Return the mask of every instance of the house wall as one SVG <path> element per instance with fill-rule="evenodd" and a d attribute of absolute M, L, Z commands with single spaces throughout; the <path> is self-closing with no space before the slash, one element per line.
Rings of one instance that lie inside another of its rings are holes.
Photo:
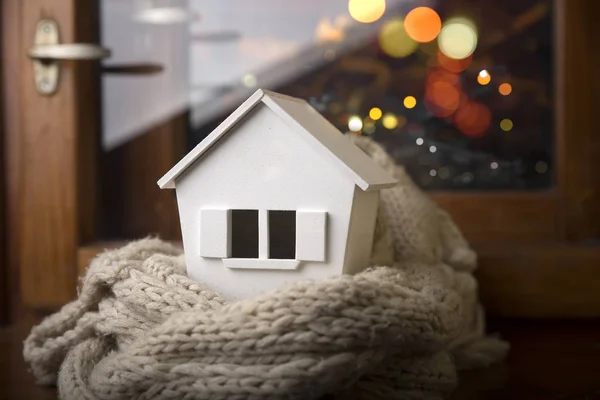
<path fill-rule="evenodd" d="M 364 270 L 369 263 L 372 249 L 379 197 L 379 191 L 366 192 L 355 186 L 348 238 L 348 243 L 346 255 L 344 262 L 344 273 L 354 274 Z"/>
<path fill-rule="evenodd" d="M 190 277 L 221 293 L 227 299 L 243 298 L 299 279 L 320 279 L 341 274 L 344 262 L 344 255 L 355 184 L 312 149 L 275 114 L 261 103 L 252 111 L 177 180 L 176 186 L 188 272 Z M 227 269 L 220 259 L 204 258 L 199 256 L 200 211 L 203 208 L 302 210 L 327 211 L 326 262 L 302 262 L 296 271 Z"/>

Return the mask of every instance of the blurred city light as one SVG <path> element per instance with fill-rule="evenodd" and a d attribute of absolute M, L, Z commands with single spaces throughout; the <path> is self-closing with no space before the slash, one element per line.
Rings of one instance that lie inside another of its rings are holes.
<path fill-rule="evenodd" d="M 355 132 L 360 132 L 363 127 L 363 123 L 362 119 L 358 116 L 351 116 L 348 121 L 348 127 L 350 131 Z"/>
<path fill-rule="evenodd" d="M 406 16 L 405 21 L 405 28 L 409 37 L 418 42 L 424 43 L 433 41 L 440 33 L 442 25 L 440 17 L 435 10 L 428 7 L 417 7 L 409 12 Z"/>
<path fill-rule="evenodd" d="M 473 23 L 463 18 L 454 18 L 446 22 L 439 35 L 438 40 L 440 51 L 449 58 L 456 59 L 464 59 L 470 56 L 476 49 L 478 41 L 477 32 Z"/>
<path fill-rule="evenodd" d="M 403 102 L 404 106 L 408 109 L 411 109 L 415 107 L 417 103 L 417 101 L 415 97 L 413 96 L 406 96 Z"/>
<path fill-rule="evenodd" d="M 371 23 L 380 19 L 383 15 L 386 8 L 386 4 L 385 0 L 349 0 L 348 7 L 349 12 L 352 18 L 361 23 Z"/>
<path fill-rule="evenodd" d="M 393 20 L 386 22 L 379 32 L 379 43 L 383 52 L 392 57 L 399 58 L 405 57 L 413 53 L 418 48 L 418 43 L 411 38 L 407 33 L 405 29 L 405 25 L 403 19 L 393 19 Z"/>
<path fill-rule="evenodd" d="M 385 128 L 391 130 L 395 129 L 398 125 L 398 119 L 394 114 L 390 113 L 385 113 L 387 114 L 383 115 L 382 123 Z"/>
<path fill-rule="evenodd" d="M 508 96 L 512 91 L 512 86 L 508 83 L 502 83 L 499 87 L 498 89 L 500 94 L 504 96 Z"/>

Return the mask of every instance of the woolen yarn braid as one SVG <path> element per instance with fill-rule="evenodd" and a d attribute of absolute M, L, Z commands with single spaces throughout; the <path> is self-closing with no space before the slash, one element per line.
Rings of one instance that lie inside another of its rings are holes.
<path fill-rule="evenodd" d="M 371 268 L 354 276 L 343 276 L 315 282 L 298 282 L 251 298 L 229 304 L 210 288 L 187 278 L 182 250 L 157 239 L 138 240 L 120 249 L 104 252 L 94 259 L 83 278 L 77 299 L 33 328 L 24 345 L 24 356 L 40 384 L 58 384 L 60 399 L 318 399 L 328 395 L 342 399 L 435 399 L 445 397 L 457 385 L 456 367 L 482 367 L 503 358 L 508 344 L 484 335 L 482 312 L 477 300 L 476 282 L 471 274 L 477 258 L 447 214 L 437 208 L 375 142 L 357 137 L 356 144 L 399 179 L 400 186 L 382 192 Z"/>

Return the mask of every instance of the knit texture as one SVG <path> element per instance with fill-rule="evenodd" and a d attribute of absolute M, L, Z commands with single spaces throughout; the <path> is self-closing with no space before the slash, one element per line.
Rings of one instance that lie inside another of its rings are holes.
<path fill-rule="evenodd" d="M 24 345 L 24 356 L 40 384 L 58 384 L 60 399 L 319 399 L 325 396 L 342 399 L 443 399 L 457 384 L 456 368 L 484 367 L 504 357 L 509 345 L 484 334 L 483 313 L 477 299 L 477 285 L 472 273 L 476 266 L 476 257 L 448 215 L 433 204 L 374 141 L 354 137 L 355 143 L 399 180 L 399 186 L 382 192 L 370 269 L 353 276 L 334 277 L 324 281 L 298 282 L 252 298 L 228 304 L 215 291 L 186 277 L 184 257 L 178 248 L 154 238 L 133 242 L 120 249 L 105 252 L 94 259 L 85 274 L 77 299 L 33 328 Z"/>

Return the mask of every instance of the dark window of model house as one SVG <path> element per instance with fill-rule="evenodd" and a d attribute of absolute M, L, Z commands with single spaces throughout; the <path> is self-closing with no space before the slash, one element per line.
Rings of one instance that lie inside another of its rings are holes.
<path fill-rule="evenodd" d="M 231 219 L 231 248 L 232 258 L 258 258 L 258 240 L 259 236 L 258 219 L 258 210 L 232 210 Z"/>
<path fill-rule="evenodd" d="M 269 211 L 268 220 L 269 218 L 269 258 L 274 259 L 295 259 L 296 247 L 296 211 Z"/>

